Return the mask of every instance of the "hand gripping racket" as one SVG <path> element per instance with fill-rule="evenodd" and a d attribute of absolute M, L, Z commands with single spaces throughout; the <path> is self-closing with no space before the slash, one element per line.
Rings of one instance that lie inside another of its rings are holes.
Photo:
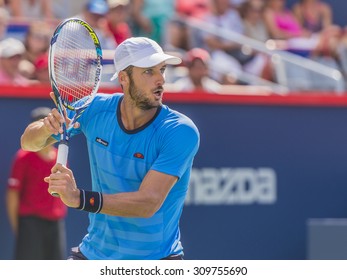
<path fill-rule="evenodd" d="M 90 103 L 97 92 L 100 82 L 102 70 L 102 51 L 99 40 L 95 32 L 90 25 L 81 19 L 73 18 L 69 18 L 60 23 L 57 27 L 51 39 L 49 54 L 49 73 L 51 85 L 54 93 L 56 106 L 60 114 L 66 119 L 66 109 L 71 111 L 70 115 L 71 120 L 67 126 L 66 120 L 62 125 L 63 131 L 61 136 L 58 148 L 57 162 L 63 165 L 67 164 L 68 151 L 69 131 L 80 116 Z M 53 196 L 59 196 L 55 193 L 52 193 Z"/>

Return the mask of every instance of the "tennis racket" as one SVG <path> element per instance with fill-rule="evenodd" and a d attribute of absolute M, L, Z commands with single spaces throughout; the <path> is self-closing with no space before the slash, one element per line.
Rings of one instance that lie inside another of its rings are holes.
<path fill-rule="evenodd" d="M 49 72 L 50 82 L 54 93 L 56 105 L 59 112 L 63 117 L 65 121 L 62 125 L 63 130 L 58 147 L 57 163 L 64 165 L 67 164 L 69 145 L 69 132 L 78 119 L 91 102 L 98 90 L 101 78 L 102 70 L 102 51 L 99 40 L 95 32 L 90 25 L 81 19 L 73 18 L 69 18 L 60 23 L 57 27 L 51 39 L 49 53 Z M 69 115 L 71 120 L 67 126 L 66 120 L 66 109 L 71 111 Z M 52 193 L 53 196 L 60 196 L 56 193 Z"/>

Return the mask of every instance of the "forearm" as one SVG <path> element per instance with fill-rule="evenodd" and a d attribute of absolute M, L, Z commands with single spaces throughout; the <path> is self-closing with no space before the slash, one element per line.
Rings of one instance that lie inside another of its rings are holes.
<path fill-rule="evenodd" d="M 214 37 L 207 37 L 205 40 L 205 41 L 209 48 L 217 50 L 229 51 L 235 49 L 240 48 L 240 45 L 236 43 L 232 42 L 224 42 Z"/>
<path fill-rule="evenodd" d="M 131 192 L 123 193 L 108 195 L 103 195 L 103 206 L 100 213 L 117 216 L 126 217 L 139 217 L 148 218 L 155 214 L 160 207 L 162 203 L 159 197 L 148 196 L 144 192 L 138 191 L 136 192 Z"/>
<path fill-rule="evenodd" d="M 114 194 L 106 194 L 99 192 L 85 190 L 81 188 L 77 188 L 72 175 L 73 174 L 68 172 L 63 175 L 61 171 L 66 167 L 57 165 L 52 169 L 53 174 L 43 179 L 50 184 L 48 191 L 51 193 L 54 192 L 58 193 L 63 203 L 69 207 L 89 212 L 107 214 L 112 216 L 129 217 L 151 217 L 161 206 L 166 196 L 164 196 L 159 193 L 148 193 L 140 190 L 135 192 L 126 192 Z M 65 187 L 64 184 L 68 181 L 70 181 Z"/>
<path fill-rule="evenodd" d="M 178 178 L 175 176 L 168 175 L 154 170 L 150 170 L 145 177 L 138 191 L 132 192 L 125 192 L 116 194 L 104 195 L 103 198 L 104 202 L 100 213 L 125 217 L 139 217 L 148 218 L 152 216 L 160 209 L 172 187 L 177 182 Z"/>
<path fill-rule="evenodd" d="M 107 214 L 107 215 L 123 217 L 133 217 L 148 218 L 154 215 L 160 208 L 164 200 L 160 195 L 156 194 L 151 195 L 141 191 L 120 193 L 116 194 L 103 194 L 100 192 L 88 191 L 81 189 L 76 189 L 75 193 L 70 193 L 69 199 L 61 198 L 66 205 L 73 208 L 89 212 Z"/>
<path fill-rule="evenodd" d="M 8 213 L 9 221 L 11 228 L 14 234 L 17 234 L 18 226 L 18 213 L 13 211 L 9 211 Z"/>
<path fill-rule="evenodd" d="M 41 120 L 32 123 L 28 125 L 21 137 L 21 145 L 22 149 L 35 152 L 40 150 L 48 145 L 53 143 L 57 141 L 52 137 L 51 138 L 52 133 L 44 126 L 44 122 Z"/>
<path fill-rule="evenodd" d="M 7 192 L 6 201 L 7 212 L 10 225 L 12 229 L 15 234 L 17 233 L 18 225 L 18 217 L 19 199 L 19 195 L 17 192 L 17 191 L 8 190 Z"/>
<path fill-rule="evenodd" d="M 60 164 L 56 164 L 52 169 L 52 173 L 49 177 L 45 177 L 44 181 L 49 183 L 48 193 L 58 193 L 63 203 L 69 207 L 78 209 L 94 213 L 101 213 L 114 216 L 129 217 L 138 217 L 147 218 L 152 216 L 159 210 L 171 189 L 177 181 L 177 177 L 156 171 L 150 170 L 142 181 L 141 185 L 137 191 L 108 194 L 92 191 L 87 191 L 77 187 L 72 171 L 68 168 Z"/>

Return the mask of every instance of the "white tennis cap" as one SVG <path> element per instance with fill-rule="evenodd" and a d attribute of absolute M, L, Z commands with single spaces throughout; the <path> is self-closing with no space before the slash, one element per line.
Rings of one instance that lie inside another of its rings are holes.
<path fill-rule="evenodd" d="M 114 63 L 116 71 L 111 80 L 117 79 L 119 72 L 125 69 L 130 65 L 143 68 L 152 67 L 161 63 L 164 62 L 171 65 L 177 65 L 182 62 L 181 58 L 175 56 L 169 55 L 164 53 L 161 47 L 154 41 L 148 38 L 142 37 L 132 37 L 122 42 L 115 50 Z"/>

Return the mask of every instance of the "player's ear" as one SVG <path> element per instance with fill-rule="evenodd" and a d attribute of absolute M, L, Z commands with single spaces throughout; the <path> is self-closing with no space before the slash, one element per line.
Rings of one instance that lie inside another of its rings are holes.
<path fill-rule="evenodd" d="M 125 84 L 129 83 L 129 78 L 126 72 L 124 71 L 120 71 L 118 75 L 118 80 L 120 84 L 124 86 Z"/>

